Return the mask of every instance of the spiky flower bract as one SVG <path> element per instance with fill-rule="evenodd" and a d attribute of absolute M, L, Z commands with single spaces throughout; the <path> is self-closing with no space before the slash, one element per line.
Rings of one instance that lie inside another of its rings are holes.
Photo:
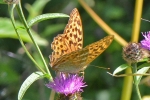
<path fill-rule="evenodd" d="M 84 91 L 80 88 L 87 86 L 87 84 L 86 86 L 84 81 L 83 83 L 83 77 L 81 77 L 76 74 L 68 74 L 66 75 L 61 73 L 60 75 L 56 76 L 53 82 L 48 82 L 50 83 L 46 84 L 47 87 L 52 89 L 57 92 L 61 94 L 65 94 L 67 96 L 68 94 L 72 94 L 76 92 L 82 92 Z"/>
<path fill-rule="evenodd" d="M 5 3 L 10 4 L 17 4 L 21 1 L 19 0 L 3 0 Z"/>
<path fill-rule="evenodd" d="M 123 59 L 128 62 L 132 63 L 140 61 L 142 58 L 143 60 L 144 54 L 143 53 L 143 49 L 142 49 L 140 44 L 138 43 L 129 43 L 128 45 L 123 48 Z"/>

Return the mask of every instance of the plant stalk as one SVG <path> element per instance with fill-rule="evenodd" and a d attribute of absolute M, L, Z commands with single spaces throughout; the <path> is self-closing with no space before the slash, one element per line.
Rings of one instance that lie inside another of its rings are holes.
<path fill-rule="evenodd" d="M 140 92 L 139 87 L 136 81 L 136 77 L 138 76 L 133 76 L 133 79 L 135 87 L 139 100 L 142 100 Z M 132 72 L 135 73 L 137 72 L 137 63 L 133 63 L 132 66 Z"/>
<path fill-rule="evenodd" d="M 10 14 L 10 18 L 15 31 L 21 44 L 29 58 L 30 58 L 37 67 L 37 68 L 43 72 L 45 75 L 46 73 L 38 64 L 30 54 L 27 49 L 22 40 L 20 34 L 19 34 L 17 29 L 16 26 L 13 14 L 13 7 L 11 10 L 10 5 L 8 5 L 9 12 Z"/>
<path fill-rule="evenodd" d="M 47 65 L 41 52 L 36 42 L 33 37 L 32 33 L 27 23 L 22 10 L 21 3 L 20 1 L 16 6 L 17 10 L 21 20 L 23 23 L 26 30 L 30 37 L 38 52 L 40 56 L 46 70 L 49 75 L 49 79 L 52 80 L 52 77 L 49 70 Z"/>

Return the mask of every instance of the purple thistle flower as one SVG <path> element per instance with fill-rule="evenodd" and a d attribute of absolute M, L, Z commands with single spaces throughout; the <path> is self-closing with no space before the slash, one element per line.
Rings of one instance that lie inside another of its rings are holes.
<path fill-rule="evenodd" d="M 59 93 L 64 94 L 67 96 L 68 94 L 72 94 L 76 92 L 82 92 L 84 91 L 80 88 L 87 86 L 83 81 L 83 77 L 81 77 L 76 74 L 68 74 L 66 78 L 65 74 L 60 74 L 59 76 L 55 77 L 55 78 L 53 82 L 49 82 L 49 83 L 45 85 L 49 88 L 50 88 Z"/>
<path fill-rule="evenodd" d="M 145 39 L 141 41 L 141 44 L 142 48 L 149 50 L 150 50 L 150 31 L 148 32 L 142 33 L 142 34 L 145 38 Z"/>

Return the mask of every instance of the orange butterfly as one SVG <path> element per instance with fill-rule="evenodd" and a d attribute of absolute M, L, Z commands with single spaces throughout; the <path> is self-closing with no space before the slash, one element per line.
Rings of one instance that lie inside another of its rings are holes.
<path fill-rule="evenodd" d="M 60 34 L 55 37 L 51 45 L 51 47 L 53 51 L 51 55 L 49 56 L 50 58 L 50 66 L 56 71 L 60 72 L 73 73 L 77 73 L 84 70 L 87 66 L 89 64 L 101 54 L 111 43 L 114 38 L 114 36 L 110 35 L 111 36 L 107 36 L 100 40 L 89 45 L 84 48 L 83 47 L 83 35 L 82 24 L 80 16 L 78 10 L 75 8 L 71 11 L 70 18 L 67 25 L 66 26 L 63 34 Z"/>

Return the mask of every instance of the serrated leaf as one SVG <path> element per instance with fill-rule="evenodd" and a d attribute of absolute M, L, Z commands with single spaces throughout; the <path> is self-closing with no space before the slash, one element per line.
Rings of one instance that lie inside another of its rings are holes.
<path fill-rule="evenodd" d="M 131 67 L 127 64 L 123 64 L 121 65 L 117 68 L 115 70 L 113 73 L 113 75 L 114 75 L 126 69 L 126 68 Z"/>
<path fill-rule="evenodd" d="M 0 38 L 11 38 L 18 39 L 18 36 L 17 36 L 10 20 L 11 19 L 5 18 L 0 18 L 0 22 L 4 22 L 0 24 Z M 27 32 L 22 28 L 21 28 L 23 25 L 17 21 L 16 22 L 17 27 L 21 27 L 19 28 L 17 28 L 19 33 L 20 33 L 20 35 L 23 41 L 27 42 L 32 43 L 32 42 Z M 40 37 L 37 33 L 32 30 L 34 38 L 38 45 L 43 45 L 44 46 L 48 45 L 48 41 L 45 39 Z"/>
<path fill-rule="evenodd" d="M 23 97 L 26 91 L 30 86 L 32 83 L 39 79 L 44 77 L 44 74 L 41 72 L 37 72 L 33 73 L 25 80 L 21 86 L 21 87 L 18 94 L 18 100 L 22 100 Z"/>
<path fill-rule="evenodd" d="M 135 84 L 139 84 L 142 77 L 148 70 L 150 67 L 144 67 L 140 69 L 135 73 L 138 74 L 144 74 L 140 76 L 136 76 Z"/>
<path fill-rule="evenodd" d="M 34 24 L 40 22 L 44 20 L 50 19 L 57 18 L 70 17 L 68 15 L 60 13 L 50 13 L 48 14 L 43 14 L 38 16 L 34 18 L 28 23 L 29 27 L 33 26 Z"/>

